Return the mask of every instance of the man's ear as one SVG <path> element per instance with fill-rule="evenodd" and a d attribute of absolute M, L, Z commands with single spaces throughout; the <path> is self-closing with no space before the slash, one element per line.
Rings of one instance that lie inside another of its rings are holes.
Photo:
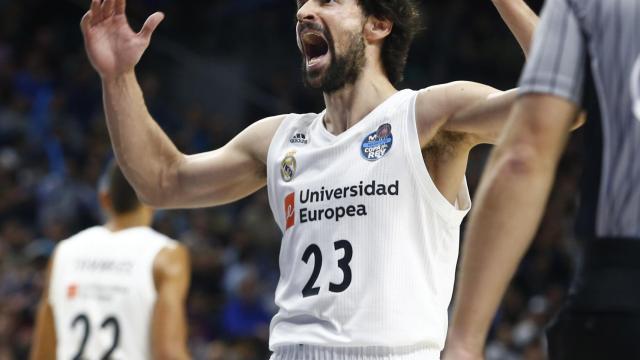
<path fill-rule="evenodd" d="M 379 42 L 385 39 L 391 32 L 393 28 L 393 22 L 387 19 L 380 19 L 373 16 L 369 16 L 365 25 L 364 32 L 364 36 L 367 41 L 371 43 Z"/>

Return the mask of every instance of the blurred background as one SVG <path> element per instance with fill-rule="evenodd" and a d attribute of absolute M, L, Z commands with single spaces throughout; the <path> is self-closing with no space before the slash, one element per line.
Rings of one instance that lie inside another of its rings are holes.
<path fill-rule="evenodd" d="M 26 359 L 30 345 L 35 310 L 41 291 L 44 267 L 56 243 L 82 229 L 102 222 L 94 187 L 111 153 L 102 111 L 100 81 L 85 57 L 78 21 L 89 6 L 89 0 L 0 0 L 0 360 Z M 151 113 L 185 154 L 217 149 L 253 121 L 279 113 L 322 111 L 322 95 L 303 88 L 294 29 L 295 0 L 129 0 L 128 9 L 131 25 L 137 30 L 152 11 L 163 10 L 166 15 L 137 71 Z M 199 210 L 158 212 L 154 227 L 189 246 L 192 254 L 193 275 L 189 301 L 190 346 L 195 359 L 267 359 L 268 323 L 275 310 L 273 298 L 278 275 L 277 260 L 281 235 L 272 218 L 265 191 L 230 206 Z M 577 131 L 561 165 L 557 183 L 540 230 L 496 317 L 487 349 L 487 360 L 545 359 L 541 331 L 563 300 L 572 271 L 575 245 L 572 226 L 577 180 L 583 159 L 577 149 L 582 137 Z M 423 1 L 427 27 L 413 46 L 403 87 L 418 88 L 455 80 L 478 81 L 504 90 L 515 86 L 525 58 L 490 1 Z M 480 147 L 473 151 L 467 174 L 471 190 L 475 189 L 489 148 Z M 528 1 L 536 12 L 542 1 Z"/>

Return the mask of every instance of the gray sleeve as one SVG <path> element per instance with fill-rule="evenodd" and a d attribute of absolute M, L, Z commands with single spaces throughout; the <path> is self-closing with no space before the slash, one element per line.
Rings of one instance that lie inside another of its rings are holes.
<path fill-rule="evenodd" d="M 582 94 L 585 71 L 586 53 L 585 39 L 578 20 L 567 0 L 547 0 L 541 15 L 541 21 L 538 26 L 534 38 L 533 48 L 520 80 L 520 94 L 535 93 L 543 93 L 561 97 L 580 105 Z"/>

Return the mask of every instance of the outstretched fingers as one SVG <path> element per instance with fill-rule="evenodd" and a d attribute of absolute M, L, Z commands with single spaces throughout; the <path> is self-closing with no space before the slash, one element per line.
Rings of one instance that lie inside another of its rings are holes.
<path fill-rule="evenodd" d="M 164 14 L 161 12 L 156 12 L 147 18 L 142 28 L 138 34 L 140 36 L 146 40 L 150 40 L 151 36 L 157 27 L 164 18 Z"/>
<path fill-rule="evenodd" d="M 101 8 L 103 15 L 103 19 L 109 18 L 110 17 L 114 15 L 115 0 L 104 0 L 102 3 Z"/>
<path fill-rule="evenodd" d="M 103 17 L 103 15 L 101 9 L 101 1 L 99 0 L 92 0 L 91 2 L 90 11 L 91 15 L 90 20 L 91 20 L 90 25 L 94 26 L 102 21 Z"/>
<path fill-rule="evenodd" d="M 115 14 L 118 15 L 122 15 L 125 13 L 126 1 L 124 0 L 115 0 Z"/>
<path fill-rule="evenodd" d="M 82 18 L 80 23 L 81 29 L 85 35 L 89 30 L 91 26 L 92 18 L 92 11 L 90 10 L 86 12 Z"/>

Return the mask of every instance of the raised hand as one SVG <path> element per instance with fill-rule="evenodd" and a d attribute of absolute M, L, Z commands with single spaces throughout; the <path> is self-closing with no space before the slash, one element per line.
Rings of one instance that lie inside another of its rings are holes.
<path fill-rule="evenodd" d="M 128 23 L 125 12 L 125 0 L 92 0 L 90 9 L 83 17 L 81 21 L 81 27 L 84 39 L 86 52 L 93 66 L 103 79 L 114 78 L 132 71 L 149 45 L 151 36 L 164 17 L 161 12 L 157 12 L 148 17 L 139 33 L 134 32 Z"/>

